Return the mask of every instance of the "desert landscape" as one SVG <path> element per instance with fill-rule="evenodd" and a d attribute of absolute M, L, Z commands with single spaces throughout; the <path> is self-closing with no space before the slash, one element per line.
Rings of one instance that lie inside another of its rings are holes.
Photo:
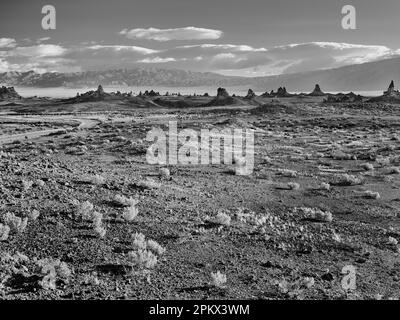
<path fill-rule="evenodd" d="M 0 92 L 0 299 L 378 299 L 398 299 L 400 294 L 400 225 L 399 221 L 400 203 L 400 96 L 393 81 L 380 97 L 366 97 L 352 93 L 326 94 L 318 84 L 309 94 L 291 94 L 284 87 L 257 96 L 251 88 L 246 96 L 233 95 L 221 88 L 203 95 L 159 94 L 156 90 L 138 94 L 104 91 L 102 87 L 67 99 L 35 97 L 22 98 L 13 87 L 1 87 Z M 202 165 L 151 165 L 145 159 L 150 143 L 145 136 L 154 126 L 166 129 L 169 121 L 177 121 L 179 129 L 199 129 L 250 128 L 254 133 L 254 172 L 249 175 L 236 174 L 238 163 Z M 347 288 L 343 283 L 349 266 L 356 269 L 356 288 Z"/>

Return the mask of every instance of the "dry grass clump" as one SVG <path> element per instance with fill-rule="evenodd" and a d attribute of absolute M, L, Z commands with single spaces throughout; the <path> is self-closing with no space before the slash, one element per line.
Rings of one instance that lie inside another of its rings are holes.
<path fill-rule="evenodd" d="M 93 204 L 91 202 L 87 201 L 80 203 L 82 202 L 77 201 L 76 205 L 75 203 L 76 209 L 76 216 L 81 219 L 85 221 L 88 221 L 92 219 L 92 212 L 94 208 Z"/>
<path fill-rule="evenodd" d="M 166 249 L 153 240 L 146 240 L 145 236 L 141 233 L 136 233 L 132 235 L 132 244 L 135 250 L 128 252 L 128 257 L 132 268 L 136 267 L 139 268 L 140 272 L 148 273 L 152 269 L 154 268 L 158 261 L 158 257 L 165 253 Z"/>
<path fill-rule="evenodd" d="M 371 171 L 374 170 L 374 166 L 371 164 L 369 163 L 365 163 L 361 165 L 362 168 L 367 171 Z"/>
<path fill-rule="evenodd" d="M 45 182 L 42 180 L 41 179 L 37 179 L 35 182 L 35 185 L 39 187 L 44 187 L 45 186 Z"/>
<path fill-rule="evenodd" d="M 76 214 L 77 218 L 82 220 L 83 221 L 90 222 L 92 223 L 92 227 L 95 233 L 99 235 L 102 239 L 106 234 L 106 230 L 103 224 L 103 217 L 102 213 L 99 212 L 94 210 L 94 206 L 91 202 L 87 201 L 80 203 L 81 202 L 75 200 L 74 204 L 76 208 Z"/>
<path fill-rule="evenodd" d="M 320 189 L 324 190 L 329 191 L 331 186 L 330 185 L 329 183 L 322 182 L 320 186 Z"/>
<path fill-rule="evenodd" d="M 231 222 L 231 217 L 227 214 L 221 211 L 219 211 L 214 220 L 215 223 L 221 225 L 226 226 L 230 226 Z"/>
<path fill-rule="evenodd" d="M 349 186 L 358 185 L 362 183 L 362 180 L 359 178 L 353 175 L 345 174 L 339 174 L 341 175 L 337 175 L 334 177 L 334 181 L 332 181 L 332 184 L 334 184 L 342 186 Z"/>
<path fill-rule="evenodd" d="M 331 157 L 335 160 L 356 160 L 353 158 L 355 157 L 350 154 L 345 153 L 341 150 L 336 150 L 331 153 Z"/>
<path fill-rule="evenodd" d="M 324 211 L 320 209 L 316 208 L 300 207 L 302 208 L 296 208 L 295 211 L 300 211 L 302 212 L 310 219 L 321 222 L 331 222 L 333 221 L 333 217 L 332 213 L 328 211 Z"/>
<path fill-rule="evenodd" d="M 128 206 L 130 207 L 126 207 L 123 209 L 123 213 L 122 216 L 125 221 L 130 222 L 134 220 L 137 216 L 138 214 L 138 210 L 136 206 Z"/>
<path fill-rule="evenodd" d="M 297 171 L 293 170 L 285 169 L 279 169 L 278 172 L 281 176 L 294 178 L 297 177 Z"/>
<path fill-rule="evenodd" d="M 388 239 L 388 244 L 392 245 L 396 245 L 398 244 L 398 240 L 395 238 L 390 236 Z"/>
<path fill-rule="evenodd" d="M 96 211 L 95 210 L 92 214 L 92 222 L 93 230 L 94 230 L 96 234 L 98 234 L 100 238 L 104 238 L 106 234 L 106 230 L 104 226 L 103 225 L 103 215 L 100 213 Z"/>
<path fill-rule="evenodd" d="M 91 176 L 87 178 L 87 182 L 94 185 L 101 185 L 105 184 L 106 180 L 103 176 L 97 174 L 92 176 Z"/>
<path fill-rule="evenodd" d="M 138 200 L 131 197 L 129 198 L 122 195 L 118 195 L 118 194 L 114 196 L 113 201 L 113 202 L 119 206 L 124 207 L 129 207 L 136 206 L 138 202 Z"/>
<path fill-rule="evenodd" d="M 68 283 L 70 277 L 72 273 L 68 266 L 65 262 L 62 262 L 58 259 L 45 258 L 38 261 L 36 263 L 39 273 L 44 277 L 39 281 L 39 285 L 44 289 L 47 290 L 51 289 L 52 290 L 56 289 L 57 281 L 59 280 L 65 282 L 63 283 Z"/>
<path fill-rule="evenodd" d="M 211 273 L 212 285 L 218 288 L 222 288 L 221 289 L 226 287 L 227 278 L 226 274 L 222 273 L 219 271 L 218 271 L 214 273 L 213 272 Z"/>
<path fill-rule="evenodd" d="M 11 231 L 18 233 L 23 233 L 26 228 L 28 220 L 28 218 L 23 218 L 17 217 L 15 214 L 8 212 L 4 214 L 2 219 L 4 223 L 5 224 L 9 227 Z"/>
<path fill-rule="evenodd" d="M 0 223 L 0 241 L 5 241 L 7 240 L 9 236 L 10 228 L 8 225 L 4 225 Z"/>
<path fill-rule="evenodd" d="M 160 176 L 168 180 L 170 179 L 170 170 L 167 168 L 161 168 L 160 171 Z"/>
<path fill-rule="evenodd" d="M 376 192 L 369 190 L 367 190 L 362 193 L 365 198 L 374 199 L 380 199 L 381 196 L 380 195 L 378 192 Z"/>
<path fill-rule="evenodd" d="M 24 191 L 28 191 L 32 186 L 34 183 L 33 181 L 29 180 L 22 179 L 21 184 L 22 182 L 23 189 Z"/>
<path fill-rule="evenodd" d="M 299 190 L 300 188 L 300 184 L 295 182 L 289 182 L 287 185 L 290 190 Z"/>
<path fill-rule="evenodd" d="M 389 174 L 400 174 L 400 167 L 389 167 L 388 169 L 387 167 L 386 173 Z"/>
<path fill-rule="evenodd" d="M 144 179 L 146 180 L 140 180 L 134 183 L 135 185 L 136 186 L 143 189 L 156 189 L 160 188 L 161 185 L 152 179 L 148 178 Z"/>
<path fill-rule="evenodd" d="M 381 167 L 383 167 L 390 164 L 390 158 L 388 157 L 378 156 L 375 160 L 377 163 L 381 165 Z"/>
<path fill-rule="evenodd" d="M 40 212 L 38 210 L 34 209 L 28 213 L 28 218 L 33 221 L 34 221 L 40 216 Z"/>

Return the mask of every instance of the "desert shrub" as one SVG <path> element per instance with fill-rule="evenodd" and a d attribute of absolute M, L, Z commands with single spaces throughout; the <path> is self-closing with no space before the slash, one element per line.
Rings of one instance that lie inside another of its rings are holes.
<path fill-rule="evenodd" d="M 371 171 L 374 170 L 374 166 L 371 164 L 369 163 L 365 163 L 361 165 L 362 168 L 367 171 Z"/>
<path fill-rule="evenodd" d="M 62 281 L 67 284 L 72 273 L 68 266 L 65 262 L 62 262 L 58 259 L 46 258 L 36 261 L 38 272 L 44 277 L 39 281 L 39 285 L 44 289 L 47 290 L 51 289 L 52 290 L 56 289 L 56 285 L 58 280 Z"/>
<path fill-rule="evenodd" d="M 136 206 L 138 202 L 138 200 L 133 198 L 132 197 L 128 198 L 122 195 L 117 195 L 119 194 L 115 195 L 113 200 L 115 204 L 119 205 L 120 206 L 125 207 Z"/>
<path fill-rule="evenodd" d="M 133 267 L 137 267 L 143 271 L 147 271 L 154 268 L 158 261 L 158 260 L 157 256 L 150 251 L 148 250 L 142 250 L 141 249 L 137 250 L 128 252 L 128 258 L 132 266 Z"/>
<path fill-rule="evenodd" d="M 23 179 L 21 182 L 22 182 L 23 189 L 24 191 L 28 191 L 32 186 L 33 185 L 33 181 Z"/>
<path fill-rule="evenodd" d="M 334 181 L 332 181 L 332 185 L 333 184 L 344 186 L 347 186 L 358 185 L 362 183 L 362 180 L 359 178 L 353 175 L 345 174 L 340 174 L 342 175 L 337 175 L 334 177 Z"/>
<path fill-rule="evenodd" d="M 6 241 L 8 238 L 10 230 L 10 227 L 8 225 L 4 225 L 0 223 L 0 241 Z"/>
<path fill-rule="evenodd" d="M 367 190 L 362 193 L 364 197 L 372 199 L 380 199 L 380 194 L 378 192 L 374 192 L 370 190 Z"/>
<path fill-rule="evenodd" d="M 147 246 L 146 240 L 145 239 L 145 235 L 141 233 L 134 233 L 132 236 L 132 243 L 135 248 L 145 250 Z"/>
<path fill-rule="evenodd" d="M 320 186 L 321 189 L 329 191 L 330 189 L 330 184 L 328 183 L 322 182 Z"/>
<path fill-rule="evenodd" d="M 300 184 L 295 182 L 289 182 L 287 185 L 290 190 L 296 190 L 300 189 Z"/>
<path fill-rule="evenodd" d="M 388 240 L 388 244 L 392 245 L 396 245 L 398 244 L 398 240 L 397 239 L 393 237 L 389 237 Z"/>
<path fill-rule="evenodd" d="M 331 157 L 336 160 L 352 160 L 353 158 L 354 157 L 350 154 L 344 153 L 344 152 L 340 150 L 336 150 L 332 152 Z"/>
<path fill-rule="evenodd" d="M 81 220 L 87 221 L 92 219 L 92 214 L 93 208 L 94 208 L 92 203 L 88 201 L 87 201 L 80 203 L 79 201 L 76 205 L 76 215 L 77 217 L 83 219 Z"/>
<path fill-rule="evenodd" d="M 28 213 L 28 217 L 29 219 L 34 221 L 40 216 L 40 212 L 38 210 L 34 209 Z"/>
<path fill-rule="evenodd" d="M 292 178 L 297 177 L 297 171 L 286 169 L 280 169 L 279 168 L 278 173 L 281 175 L 285 177 L 290 177 Z"/>
<path fill-rule="evenodd" d="M 91 217 L 93 229 L 97 235 L 98 234 L 101 238 L 104 238 L 106 234 L 106 230 L 104 226 L 103 225 L 103 215 L 100 213 L 96 211 L 93 211 L 91 215 Z"/>
<path fill-rule="evenodd" d="M 123 209 L 123 213 L 122 216 L 124 220 L 129 222 L 133 221 L 136 217 L 138 213 L 138 210 L 136 206 L 128 206 L 130 207 L 126 207 Z"/>
<path fill-rule="evenodd" d="M 160 172 L 161 177 L 162 177 L 168 180 L 169 178 L 170 180 L 170 170 L 167 168 L 162 168 L 161 167 Z"/>
<path fill-rule="evenodd" d="M 166 249 L 160 245 L 160 244 L 155 241 L 150 239 L 150 240 L 147 241 L 147 248 L 149 249 L 158 255 L 163 255 L 165 253 Z"/>
<path fill-rule="evenodd" d="M 391 168 L 387 168 L 387 171 L 386 169 L 387 174 L 400 174 L 400 168 L 398 167 L 389 167 Z"/>
<path fill-rule="evenodd" d="M 92 184 L 95 185 L 102 185 L 104 184 L 106 180 L 103 176 L 97 174 L 92 176 L 91 176 L 87 178 L 87 181 Z"/>
<path fill-rule="evenodd" d="M 83 284 L 85 285 L 89 285 L 96 286 L 100 284 L 100 280 L 98 279 L 97 274 L 96 272 L 92 272 L 94 273 L 86 274 L 84 275 L 82 281 Z"/>
<path fill-rule="evenodd" d="M 221 211 L 216 215 L 214 223 L 219 224 L 225 226 L 230 226 L 231 222 L 231 217 L 227 214 Z"/>
<path fill-rule="evenodd" d="M 39 187 L 41 187 L 45 186 L 45 182 L 43 180 L 39 179 L 38 178 L 35 182 L 35 185 Z"/>
<path fill-rule="evenodd" d="M 304 207 L 300 208 L 297 208 L 294 210 L 303 212 L 307 217 L 313 220 L 321 222 L 331 222 L 333 221 L 333 217 L 332 213 L 328 211 L 324 211 L 320 209 L 316 208 L 313 208 Z"/>
<path fill-rule="evenodd" d="M 388 157 L 378 156 L 375 160 L 377 163 L 381 165 L 381 167 L 383 167 L 390 164 L 390 158 Z"/>
<path fill-rule="evenodd" d="M 227 279 L 226 275 L 222 273 L 219 271 L 215 272 L 217 273 L 211 273 L 212 285 L 218 288 L 225 288 L 226 286 Z"/>
<path fill-rule="evenodd" d="M 156 265 L 158 261 L 158 256 L 165 254 L 166 249 L 153 240 L 146 240 L 145 236 L 141 233 L 134 233 L 132 236 L 132 243 L 134 250 L 129 252 L 128 257 L 132 268 L 137 267 L 143 272 L 146 273 Z"/>
<path fill-rule="evenodd" d="M 147 178 L 144 180 L 140 180 L 134 183 L 137 187 L 145 189 L 156 189 L 160 188 L 160 184 L 155 181 L 152 179 Z"/>
<path fill-rule="evenodd" d="M 13 276 L 18 275 L 23 275 L 21 276 L 27 275 L 29 271 L 28 266 L 29 261 L 28 257 L 18 252 L 14 254 L 9 253 L 0 251 L 0 288 L 5 288 Z"/>
<path fill-rule="evenodd" d="M 13 213 L 8 212 L 3 215 L 3 222 L 7 225 L 8 225 L 11 231 L 18 233 L 23 233 L 26 228 L 28 220 L 28 218 L 21 218 L 14 215 Z"/>

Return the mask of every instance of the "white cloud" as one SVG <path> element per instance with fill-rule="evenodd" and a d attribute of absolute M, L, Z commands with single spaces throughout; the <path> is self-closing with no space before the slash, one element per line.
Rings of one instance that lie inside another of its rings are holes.
<path fill-rule="evenodd" d="M 219 30 L 201 28 L 190 26 L 191 27 L 175 28 L 168 29 L 148 28 L 138 28 L 129 30 L 125 29 L 121 30 L 120 33 L 131 39 L 142 39 L 159 41 L 182 40 L 201 40 L 218 39 L 222 36 L 223 32 Z"/>
<path fill-rule="evenodd" d="M 132 52 L 139 53 L 145 55 L 158 53 L 160 51 L 143 47 L 133 46 L 103 45 L 95 45 L 87 48 L 87 49 L 96 50 L 108 49 L 117 52 Z"/>
<path fill-rule="evenodd" d="M 0 38 L 0 48 L 12 48 L 16 46 L 17 44 L 15 40 L 16 39 L 8 38 Z"/>
<path fill-rule="evenodd" d="M 145 58 L 141 60 L 139 60 L 136 62 L 143 63 L 165 63 L 175 61 L 177 60 L 174 58 L 169 57 L 165 58 L 155 57 L 153 58 Z"/>
<path fill-rule="evenodd" d="M 14 48 L 10 53 L 14 56 L 38 57 L 43 57 L 50 56 L 48 57 L 56 56 L 60 56 L 66 53 L 67 49 L 63 47 L 58 45 L 48 44 L 41 44 L 39 45 L 34 46 L 18 47 Z"/>

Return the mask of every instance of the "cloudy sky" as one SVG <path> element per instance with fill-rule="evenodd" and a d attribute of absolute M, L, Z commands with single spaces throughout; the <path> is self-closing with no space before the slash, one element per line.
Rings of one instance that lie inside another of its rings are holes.
<path fill-rule="evenodd" d="M 383 59 L 399 55 L 400 0 L 217 0 L 112 0 L 45 0 L 0 0 L 0 72 L 13 71 L 62 72 L 143 67 L 174 68 L 197 71 L 210 71 L 227 75 L 256 76 L 298 72 L 334 67 Z M 357 30 L 344 30 L 341 26 L 341 8 L 346 4 L 354 5 L 357 15 Z M 56 30 L 43 30 L 41 26 L 42 15 L 41 10 L 46 3 L 56 7 Z"/>

